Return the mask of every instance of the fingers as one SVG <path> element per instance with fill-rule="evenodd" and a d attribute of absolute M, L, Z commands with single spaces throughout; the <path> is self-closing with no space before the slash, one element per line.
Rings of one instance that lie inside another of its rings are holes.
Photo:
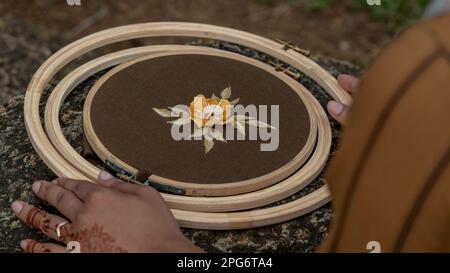
<path fill-rule="evenodd" d="M 98 180 L 100 186 L 90 182 L 65 178 L 59 178 L 56 183 L 63 188 L 71 192 L 78 197 L 82 201 L 87 201 L 90 196 L 95 192 L 101 189 L 101 186 L 108 188 L 117 190 L 124 193 L 135 194 L 139 193 L 143 188 L 148 188 L 145 186 L 137 185 L 124 182 L 114 177 L 110 174 L 104 171 L 100 173 Z"/>
<path fill-rule="evenodd" d="M 118 179 L 117 179 L 107 172 L 103 171 L 99 174 L 98 180 L 100 185 L 110 188 L 118 190 L 125 193 L 136 194 L 144 187 L 147 187 L 145 186 L 132 184 L 124 182 Z"/>
<path fill-rule="evenodd" d="M 26 240 L 21 241 L 20 245 L 22 249 L 23 249 L 28 253 L 65 253 L 69 251 L 64 247 L 63 246 L 51 243 L 42 243 L 35 240 L 30 239 L 26 239 Z"/>
<path fill-rule="evenodd" d="M 61 178 L 57 179 L 57 185 L 58 185 L 67 190 L 70 191 L 83 201 L 87 201 L 86 200 L 91 193 L 99 189 L 99 186 L 92 183 L 88 181 L 84 181 L 65 178 Z"/>
<path fill-rule="evenodd" d="M 329 101 L 327 105 L 327 109 L 330 115 L 337 121 L 341 124 L 345 125 L 349 110 L 349 107 L 338 102 L 334 101 Z M 338 82 L 341 87 L 346 91 L 354 94 L 357 90 L 359 86 L 360 80 L 355 77 L 346 74 L 338 75 Z"/>
<path fill-rule="evenodd" d="M 60 237 L 58 237 L 56 232 L 57 228 L 61 223 L 68 222 L 68 220 L 56 215 L 47 213 L 31 205 L 21 201 L 16 201 L 12 203 L 11 207 L 13 211 L 17 217 L 29 225 L 33 227 L 42 231 L 46 235 L 51 238 L 55 240 L 62 241 L 66 242 L 70 240 L 72 236 L 72 226 L 70 223 L 66 224 L 60 228 Z"/>
<path fill-rule="evenodd" d="M 40 181 L 34 183 L 32 187 L 33 192 L 40 198 L 53 206 L 64 215 L 71 220 L 75 219 L 76 214 L 82 208 L 83 204 L 72 192 L 67 190 L 60 186 L 46 181 Z"/>
<path fill-rule="evenodd" d="M 329 101 L 327 105 L 327 109 L 329 113 L 334 119 L 340 123 L 340 124 L 345 125 L 349 110 L 349 107 L 335 101 Z"/>
<path fill-rule="evenodd" d="M 339 75 L 337 79 L 340 86 L 345 90 L 350 93 L 354 93 L 357 91 L 360 82 L 359 79 L 350 75 L 342 74 L 343 75 Z"/>

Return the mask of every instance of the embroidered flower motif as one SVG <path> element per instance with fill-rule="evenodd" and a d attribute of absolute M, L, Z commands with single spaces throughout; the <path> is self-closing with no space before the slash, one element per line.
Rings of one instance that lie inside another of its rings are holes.
<path fill-rule="evenodd" d="M 205 153 L 208 153 L 214 146 L 214 140 L 226 142 L 222 132 L 216 129 L 216 125 L 221 125 L 230 124 L 242 134 L 245 135 L 245 123 L 250 126 L 277 129 L 266 123 L 257 120 L 251 117 L 240 115 L 231 116 L 234 106 L 239 102 L 239 98 L 229 101 L 232 92 L 231 87 L 227 87 L 220 93 L 220 98 L 213 94 L 210 98 L 206 98 L 203 94 L 196 95 L 189 106 L 189 112 L 179 108 L 173 107 L 169 107 L 166 109 L 153 108 L 154 111 L 161 116 L 167 118 L 172 117 L 177 119 L 167 122 L 176 125 L 185 125 L 193 122 L 195 126 L 191 139 L 196 139 L 200 138 L 204 139 Z"/>
<path fill-rule="evenodd" d="M 230 102 L 226 99 L 207 98 L 203 95 L 197 95 L 191 103 L 189 110 L 191 119 L 193 120 L 198 127 L 202 127 L 207 126 L 211 127 L 217 124 L 225 124 L 228 118 L 231 113 L 231 106 Z"/>

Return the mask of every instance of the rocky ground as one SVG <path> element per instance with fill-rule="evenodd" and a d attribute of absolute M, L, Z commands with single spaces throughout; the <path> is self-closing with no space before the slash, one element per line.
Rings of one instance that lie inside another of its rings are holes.
<path fill-rule="evenodd" d="M 22 21 L 10 18 L 0 18 L 0 104 L 6 103 L 11 97 L 23 94 L 32 74 L 34 73 L 43 61 L 47 58 L 60 46 L 63 41 L 50 31 L 46 30 L 40 28 Z"/>
<path fill-rule="evenodd" d="M 23 123 L 23 94 L 32 71 L 58 47 L 62 45 L 64 41 L 40 35 L 39 30 L 11 19 L 2 18 L 0 22 L 0 50 L 3 50 L 0 59 L 0 94 L 19 95 L 14 97 L 0 109 L 0 252 L 13 252 L 20 251 L 18 245 L 21 239 L 26 238 L 45 239 L 37 232 L 26 226 L 14 217 L 9 208 L 12 201 L 21 199 L 54 212 L 32 195 L 30 185 L 37 179 L 53 180 L 54 176 L 32 148 Z M 209 231 L 185 229 L 184 233 L 199 246 L 210 252 L 312 252 L 326 236 L 333 213 L 329 204 L 311 213 L 285 223 L 256 229 L 233 231 Z M 86 93 L 95 81 L 103 73 L 99 73 L 79 85 L 64 105 L 61 115 L 62 126 L 69 141 L 77 150 L 81 151 L 82 122 L 81 117 L 82 106 Z M 358 74 L 360 70 L 348 63 L 329 59 L 317 58 L 319 63 L 334 75 L 342 73 Z M 267 62 L 268 57 L 252 50 L 229 44 L 202 41 L 195 43 L 237 52 Z M 329 99 L 323 90 L 308 78 L 302 77 L 301 81 L 317 98 L 324 105 Z M 280 202 L 288 202 L 321 186 L 325 182 L 322 174 L 298 194 Z M 339 137 L 339 126 L 333 122 L 333 152 Z M 52 84 L 46 90 L 43 100 L 47 97 L 52 88 Z M 1 29 L 15 30 L 17 35 Z"/>
<path fill-rule="evenodd" d="M 208 23 L 240 29 L 268 37 L 272 39 L 278 38 L 299 43 L 303 47 L 313 49 L 325 56 L 330 56 L 351 61 L 360 64 L 367 64 L 380 47 L 390 40 L 391 35 L 385 24 L 373 18 L 370 14 L 368 6 L 363 5 L 358 9 L 355 0 L 341 0 L 337 1 L 321 0 L 166 0 L 153 0 L 149 1 L 135 0 L 118 1 L 114 0 L 97 0 L 81 1 L 81 6 L 68 6 L 64 0 L 0 0 L 0 15 L 7 15 L 22 19 L 27 22 L 56 30 L 67 39 L 72 40 L 99 30 L 125 24 L 155 21 L 174 21 Z"/>

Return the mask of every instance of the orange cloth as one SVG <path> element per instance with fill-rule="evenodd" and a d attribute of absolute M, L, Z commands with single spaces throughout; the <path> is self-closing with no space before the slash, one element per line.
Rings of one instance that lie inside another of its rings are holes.
<path fill-rule="evenodd" d="M 336 216 L 329 236 L 320 249 L 325 252 L 368 252 L 366 246 L 369 241 L 379 241 L 382 252 L 450 252 L 450 49 L 450 15 L 422 22 L 404 34 L 382 53 L 363 79 L 353 106 L 340 148 L 328 174 L 328 180 L 333 199 Z"/>

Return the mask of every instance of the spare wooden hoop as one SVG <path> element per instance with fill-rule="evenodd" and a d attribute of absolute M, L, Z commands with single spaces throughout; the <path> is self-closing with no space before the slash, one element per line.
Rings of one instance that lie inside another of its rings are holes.
<path fill-rule="evenodd" d="M 190 23 L 147 23 L 119 27 L 98 32 L 70 44 L 53 55 L 42 65 L 32 78 L 25 97 L 24 114 L 26 127 L 32 143 L 38 153 L 46 163 L 64 161 L 47 138 L 40 122 L 39 109 L 40 98 L 46 85 L 57 72 L 66 64 L 86 52 L 104 45 L 128 39 L 136 38 L 162 36 L 186 36 L 222 40 L 240 44 L 263 52 L 281 60 L 300 70 L 317 82 L 335 99 L 345 104 L 349 104 L 351 100 L 348 94 L 339 87 L 335 79 L 322 68 L 307 58 L 291 50 L 284 51 L 279 44 L 266 38 L 236 30 L 214 26 Z M 329 201 L 329 194 L 325 186 L 320 189 L 306 196 L 289 203 L 275 207 L 247 212 L 231 213 L 206 213 L 176 210 L 171 210 L 182 226 L 197 228 L 218 229 L 231 229 L 252 227 L 276 223 L 296 217 L 308 212 L 320 206 Z M 84 179 L 74 166 L 66 165 L 57 171 L 64 174 L 79 174 L 71 177 Z M 324 136 L 318 135 L 319 140 Z M 330 130 L 329 126 L 325 130 Z"/>

